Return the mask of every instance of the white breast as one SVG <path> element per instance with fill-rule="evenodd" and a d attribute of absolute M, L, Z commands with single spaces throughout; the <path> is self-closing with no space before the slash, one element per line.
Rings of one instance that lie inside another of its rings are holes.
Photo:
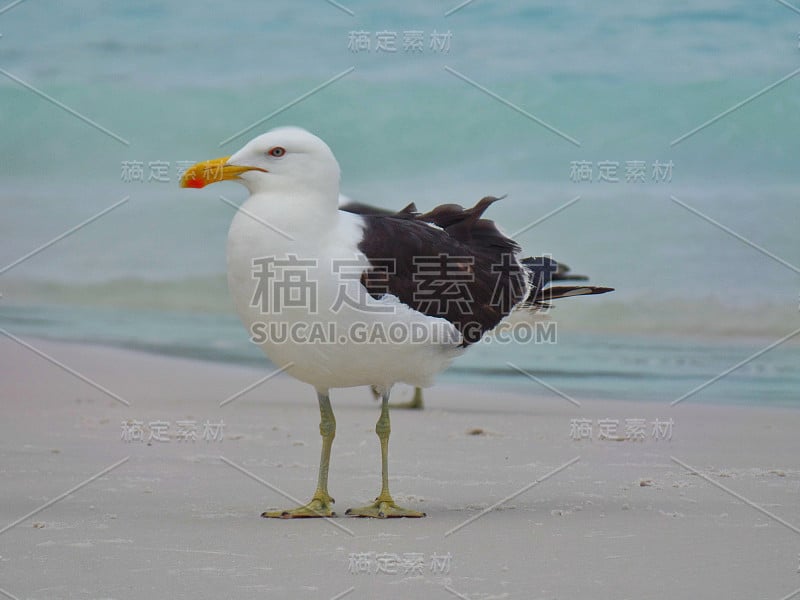
<path fill-rule="evenodd" d="M 444 319 L 428 317 L 402 304 L 392 295 L 376 301 L 369 298 L 357 278 L 348 278 L 367 260 L 357 249 L 363 230 L 363 218 L 336 210 L 324 215 L 309 212 L 307 207 L 279 202 L 265 196 L 252 196 L 237 213 L 229 230 L 227 254 L 229 287 L 237 312 L 251 335 L 273 363 L 295 377 L 320 389 L 366 385 L 388 385 L 398 382 L 425 386 L 461 352 L 458 331 Z M 294 289 L 294 300 L 282 302 L 287 289 Z M 261 259 L 275 259 L 270 267 L 255 262 Z M 263 292 L 269 294 L 265 304 Z"/>

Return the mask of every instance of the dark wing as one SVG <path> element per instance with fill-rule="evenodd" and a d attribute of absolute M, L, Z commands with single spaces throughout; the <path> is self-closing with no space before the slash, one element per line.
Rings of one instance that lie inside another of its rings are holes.
<path fill-rule="evenodd" d="M 500 232 L 492 221 L 480 217 L 497 198 L 487 197 L 471 208 L 465 209 L 458 205 L 443 205 L 424 215 L 417 215 L 411 206 L 399 213 L 387 214 L 360 212 L 365 222 L 364 237 L 358 248 L 370 261 L 372 268 L 364 273 L 362 282 L 372 297 L 379 298 L 388 292 L 398 297 L 400 301 L 428 316 L 445 318 L 461 332 L 464 346 L 475 342 L 492 329 L 524 298 L 528 274 L 515 258 L 520 246 Z"/>
<path fill-rule="evenodd" d="M 401 210 L 396 212 L 388 209 L 381 208 L 358 202 L 351 201 L 339 206 L 339 209 L 351 213 L 361 215 L 402 216 L 413 217 L 419 214 L 414 203 L 411 203 Z"/>
<path fill-rule="evenodd" d="M 501 198 L 487 196 L 469 209 L 457 204 L 443 204 L 421 215 L 413 202 L 398 212 L 355 202 L 347 202 L 339 209 L 364 216 L 366 222 L 365 237 L 359 247 L 373 266 L 361 279 L 371 296 L 378 298 L 390 292 L 406 304 L 426 315 L 445 318 L 456 326 L 463 336 L 465 346 L 478 341 L 483 334 L 491 330 L 523 300 L 522 306 L 535 310 L 549 307 L 552 300 L 574 296 L 607 293 L 614 288 L 593 286 L 550 286 L 553 281 L 585 281 L 588 277 L 572 273 L 569 267 L 548 257 L 529 257 L 517 262 L 518 245 L 499 231 L 493 221 L 481 218 L 486 209 Z M 523 298 L 526 279 L 532 284 L 527 298 Z"/>

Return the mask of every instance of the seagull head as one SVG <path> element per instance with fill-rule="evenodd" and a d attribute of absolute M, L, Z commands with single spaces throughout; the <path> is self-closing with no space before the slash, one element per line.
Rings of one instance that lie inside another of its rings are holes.
<path fill-rule="evenodd" d="M 303 191 L 338 197 L 340 172 L 338 163 L 328 145 L 322 140 L 306 130 L 296 127 L 281 127 L 256 137 L 232 155 L 197 163 L 186 170 L 180 181 L 180 186 L 186 188 L 202 188 L 217 181 L 234 180 L 244 184 L 252 194 L 288 191 Z"/>

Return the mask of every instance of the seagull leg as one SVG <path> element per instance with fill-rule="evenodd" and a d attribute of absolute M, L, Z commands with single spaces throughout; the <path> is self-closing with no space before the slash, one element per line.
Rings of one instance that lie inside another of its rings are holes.
<path fill-rule="evenodd" d="M 323 393 L 318 391 L 318 398 L 321 416 L 320 427 L 320 433 L 322 437 L 322 446 L 317 488 L 310 502 L 302 506 L 288 510 L 269 511 L 262 513 L 261 517 L 272 518 L 296 518 L 329 517 L 336 516 L 331 507 L 335 500 L 329 495 L 327 487 L 329 466 L 332 443 L 335 436 L 336 424 L 327 390 Z"/>
<path fill-rule="evenodd" d="M 382 518 L 405 517 L 424 517 L 426 513 L 398 507 L 395 503 L 389 491 L 388 476 L 388 443 L 391 430 L 389 412 L 389 394 L 388 390 L 383 393 L 381 413 L 375 429 L 380 441 L 382 462 L 382 486 L 380 494 L 371 505 L 348 509 L 345 514 L 352 516 Z"/>
<path fill-rule="evenodd" d="M 422 388 L 418 387 L 414 387 L 414 394 L 411 400 L 407 402 L 390 404 L 390 408 L 395 409 L 410 409 L 421 410 L 424 408 Z M 376 386 L 370 386 L 370 389 L 375 400 L 379 400 L 381 398 L 381 394 Z"/>
<path fill-rule="evenodd" d="M 418 387 L 414 387 L 414 394 L 411 400 L 407 402 L 391 404 L 390 407 L 394 409 L 398 408 L 401 409 L 406 409 L 421 410 L 424 408 L 423 399 L 422 388 Z"/>

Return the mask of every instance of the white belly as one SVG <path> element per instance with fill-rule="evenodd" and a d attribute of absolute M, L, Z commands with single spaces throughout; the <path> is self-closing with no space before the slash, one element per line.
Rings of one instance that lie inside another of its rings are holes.
<path fill-rule="evenodd" d="M 228 283 L 235 307 L 253 341 L 258 344 L 273 363 L 298 379 L 321 389 L 367 385 L 389 385 L 399 382 L 422 386 L 430 385 L 434 376 L 463 351 L 457 330 L 446 320 L 428 317 L 407 307 L 391 296 L 378 301 L 371 300 L 355 274 L 359 272 L 357 242 L 361 237 L 362 220 L 358 216 L 338 212 L 334 223 L 327 222 L 320 235 L 294 234 L 291 241 L 241 211 L 232 222 L 228 239 Z M 334 266 L 332 259 L 349 261 Z M 254 209 L 246 204 L 246 208 L 252 216 Z"/>

